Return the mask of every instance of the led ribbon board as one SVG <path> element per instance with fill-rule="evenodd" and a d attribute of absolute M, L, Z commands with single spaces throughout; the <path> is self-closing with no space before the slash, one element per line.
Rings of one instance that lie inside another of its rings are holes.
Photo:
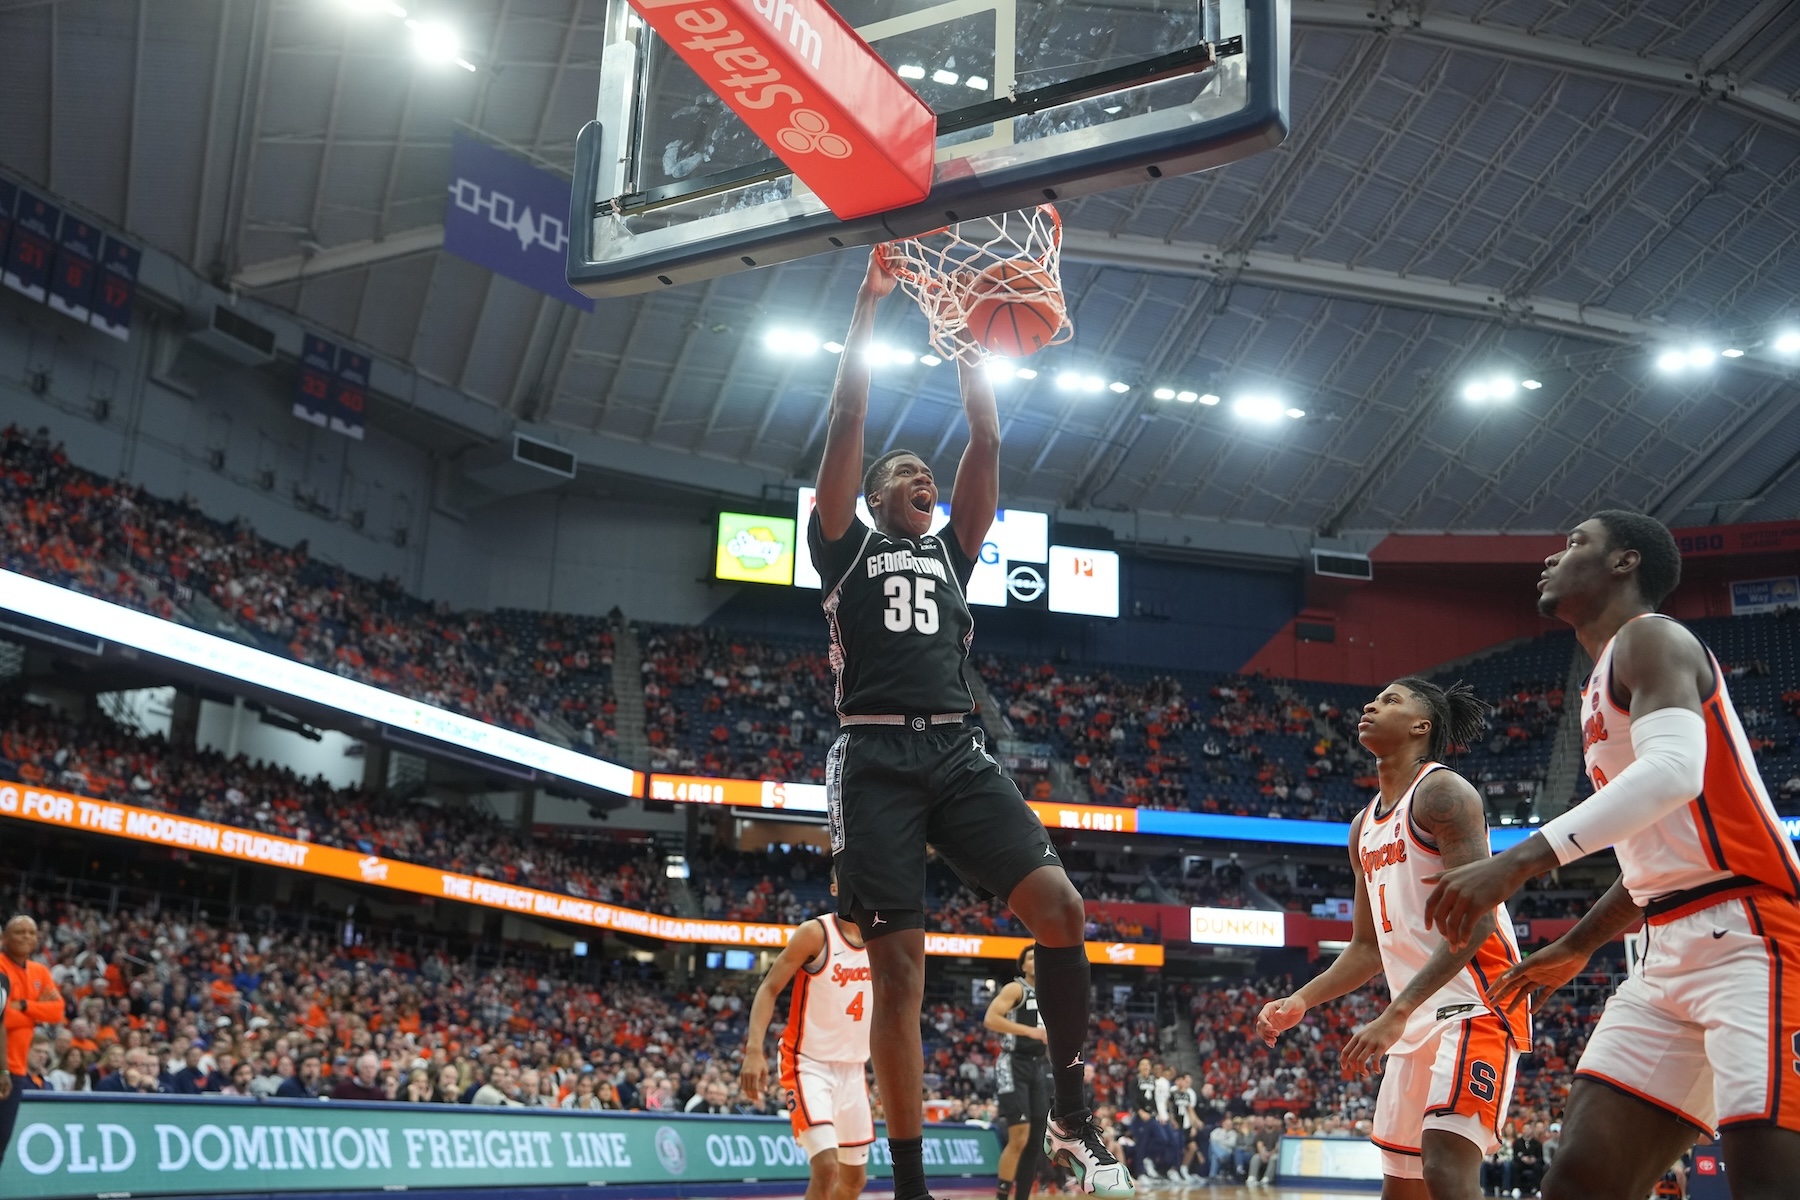
<path fill-rule="evenodd" d="M 453 746 L 625 796 L 643 795 L 643 775 L 622 765 L 586 755 L 188 627 L 8 571 L 0 570 L 0 608 L 255 686 L 265 688 Z"/>
<path fill-rule="evenodd" d="M 169 813 L 37 788 L 18 782 L 0 782 L 0 816 L 142 843 L 190 850 L 243 862 L 272 866 L 521 914 L 683 943 L 778 948 L 787 945 L 793 926 L 671 917 L 329 846 L 324 846 Z M 1013 959 L 1032 941 L 1027 938 L 928 932 L 925 953 L 945 957 Z M 1164 949 L 1161 945 L 1089 942 L 1088 955 L 1093 962 L 1117 965 L 1162 966 Z"/>

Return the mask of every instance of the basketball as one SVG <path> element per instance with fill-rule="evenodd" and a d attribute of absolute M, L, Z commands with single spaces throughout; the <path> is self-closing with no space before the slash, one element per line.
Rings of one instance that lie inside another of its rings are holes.
<path fill-rule="evenodd" d="M 972 285 L 967 324 L 970 336 L 988 352 L 1011 358 L 1027 357 L 1050 344 L 1064 323 L 1062 294 L 1051 272 L 1035 264 L 1006 259 L 984 269 Z"/>

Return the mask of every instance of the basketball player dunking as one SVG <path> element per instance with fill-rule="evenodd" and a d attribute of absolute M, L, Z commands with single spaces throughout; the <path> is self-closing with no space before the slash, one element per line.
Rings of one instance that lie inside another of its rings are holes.
<path fill-rule="evenodd" d="M 938 534 L 930 531 L 938 494 L 931 467 L 913 452 L 890 450 L 864 469 L 864 430 L 870 375 L 867 353 L 877 305 L 896 282 L 872 257 L 844 343 L 807 541 L 821 576 L 842 733 L 827 756 L 827 802 L 839 890 L 837 910 L 867 936 L 873 988 L 872 1061 L 886 1110 L 896 1200 L 927 1197 L 922 1161 L 923 1063 L 919 1017 L 923 1002 L 926 847 L 935 847 L 965 880 L 1003 899 L 1035 937 L 1039 1003 L 1051 1059 L 1055 1095 L 1045 1148 L 1067 1162 L 1085 1192 L 1109 1198 L 1133 1195 L 1131 1175 L 1107 1149 L 1085 1101 L 1083 1048 L 1088 1034 L 1090 974 L 1084 943 L 1085 910 L 1042 825 L 987 751 L 980 732 L 964 725 L 974 703 L 963 675 L 974 628 L 964 591 L 998 506 L 999 428 L 993 390 L 980 364 L 959 360 L 960 384 L 971 435 L 954 479 L 949 525 Z M 859 492 L 873 517 L 872 528 L 857 517 Z"/>
<path fill-rule="evenodd" d="M 1381 1149 L 1385 1200 L 1479 1200 L 1482 1158 L 1498 1146 L 1520 1053 L 1531 1048 L 1529 1017 L 1509 1015 L 1489 1006 L 1484 989 L 1520 958 L 1504 906 L 1484 913 L 1461 950 L 1427 928 L 1425 917 L 1426 880 L 1444 867 L 1483 861 L 1490 852 L 1484 805 L 1471 784 L 1439 762 L 1449 747 L 1478 737 L 1486 708 L 1464 684 L 1446 691 L 1423 679 L 1407 678 L 1392 684 L 1365 706 L 1358 728 L 1359 741 L 1376 757 L 1380 790 L 1376 800 L 1351 824 L 1350 851 L 1356 874 L 1353 940 L 1334 964 L 1290 996 L 1267 1004 L 1258 1016 L 1258 1030 L 1270 1046 L 1314 1004 L 1342 996 L 1384 972 L 1392 999 L 1384 1012 L 1347 1042 L 1340 1055 L 1344 1077 L 1366 1076 L 1387 1059 L 1377 1098 L 1372 1141 Z"/>
<path fill-rule="evenodd" d="M 1027 1200 L 1037 1175 L 1038 1147 L 1042 1144 L 1051 1104 L 1044 1026 L 1041 1021 L 1035 983 L 1035 950 L 1028 946 L 1018 956 L 1019 977 L 1000 988 L 985 1014 L 984 1027 L 1002 1034 L 1002 1052 L 996 1062 L 997 1120 L 1005 1127 L 1007 1139 L 999 1160 L 997 1200 Z"/>
<path fill-rule="evenodd" d="M 780 1047 L 780 1082 L 787 1091 L 793 1133 L 811 1165 L 805 1200 L 853 1200 L 866 1183 L 866 1166 L 875 1133 L 864 1069 L 869 1060 L 870 968 L 860 929 L 833 914 L 802 922 L 761 983 L 751 1005 L 740 1080 L 745 1096 L 760 1102 L 769 1079 L 764 1043 L 777 997 L 793 981 L 793 988 Z"/>
<path fill-rule="evenodd" d="M 1719 1128 L 1733 1200 L 1792 1198 L 1800 1175 L 1800 866 L 1764 788 L 1717 662 L 1690 630 L 1655 611 L 1680 580 L 1680 550 L 1665 526 L 1642 514 L 1607 510 L 1576 526 L 1539 581 L 1540 611 L 1568 622 L 1596 665 L 1580 698 L 1585 763 L 1596 792 L 1520 844 L 1491 859 L 1445 872 L 1430 898 L 1427 916 L 1452 942 L 1465 939 L 1477 919 L 1538 874 L 1612 846 L 1622 878 L 1566 936 L 1501 976 L 1491 996 L 1495 1004 L 1513 1004 L 1529 993 L 1535 1004 L 1578 973 L 1592 953 L 1644 917 L 1648 932 L 1645 961 L 1611 998 L 1577 1065 L 1558 1151 L 1541 1186 L 1549 1200 L 1639 1200 L 1700 1134 Z"/>

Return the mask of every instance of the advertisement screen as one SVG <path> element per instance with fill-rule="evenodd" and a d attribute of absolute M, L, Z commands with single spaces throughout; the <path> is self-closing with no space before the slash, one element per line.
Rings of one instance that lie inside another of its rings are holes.
<path fill-rule="evenodd" d="M 1119 617 L 1119 558 L 1117 552 L 1052 545 L 1049 557 L 1049 609 L 1054 612 L 1110 618 Z"/>
<path fill-rule="evenodd" d="M 718 519 L 715 574 L 718 579 L 785 586 L 793 583 L 795 559 L 795 520 L 722 511 Z"/>
<path fill-rule="evenodd" d="M 1277 947 L 1285 945 L 1285 914 L 1277 911 L 1192 907 L 1190 911 L 1190 940 L 1196 944 Z"/>

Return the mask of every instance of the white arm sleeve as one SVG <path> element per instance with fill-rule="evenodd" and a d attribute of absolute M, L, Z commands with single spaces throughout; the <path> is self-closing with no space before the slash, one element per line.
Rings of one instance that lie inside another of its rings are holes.
<path fill-rule="evenodd" d="M 1706 748 L 1705 721 L 1699 713 L 1679 708 L 1666 708 L 1632 719 L 1631 732 L 1635 761 L 1584 802 L 1549 822 L 1540 831 L 1563 864 L 1602 850 L 1646 828 L 1699 795 L 1703 785 Z"/>

